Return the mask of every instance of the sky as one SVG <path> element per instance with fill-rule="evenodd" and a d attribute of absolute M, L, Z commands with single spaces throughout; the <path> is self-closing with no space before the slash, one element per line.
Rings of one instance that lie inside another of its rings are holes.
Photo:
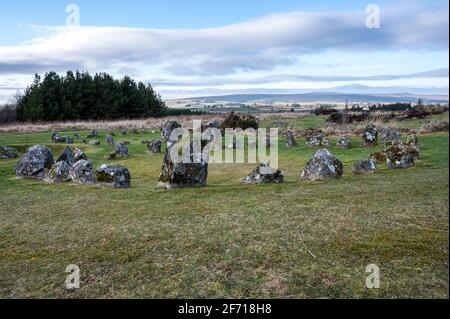
<path fill-rule="evenodd" d="M 357 93 L 395 93 L 448 94 L 448 35 L 448 1 L 388 0 L 360 1 L 250 0 L 206 1 L 202 0 L 128 1 L 82 0 L 67 1 L 47 0 L 35 1 L 18 0 L 0 2 L 0 104 L 31 83 L 35 73 L 43 74 L 54 70 L 62 75 L 68 70 L 85 70 L 92 73 L 107 72 L 117 77 L 130 76 L 137 80 L 152 84 L 164 98 L 171 98 L 242 93 L 300 93 L 314 91 L 341 91 Z"/>

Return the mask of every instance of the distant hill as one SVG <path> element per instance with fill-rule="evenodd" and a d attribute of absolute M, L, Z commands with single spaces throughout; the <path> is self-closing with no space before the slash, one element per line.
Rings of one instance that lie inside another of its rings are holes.
<path fill-rule="evenodd" d="M 315 92 L 313 93 L 289 94 L 238 94 L 218 96 L 209 96 L 180 99 L 178 100 L 200 101 L 206 103 L 224 102 L 237 103 L 257 103 L 255 102 L 266 103 L 282 102 L 293 103 L 318 102 L 330 102 L 341 103 L 348 101 L 351 103 L 384 103 L 407 102 L 415 102 L 420 98 L 427 103 L 448 103 L 448 95 L 425 95 L 405 93 L 383 94 L 358 94 L 331 92 Z"/>

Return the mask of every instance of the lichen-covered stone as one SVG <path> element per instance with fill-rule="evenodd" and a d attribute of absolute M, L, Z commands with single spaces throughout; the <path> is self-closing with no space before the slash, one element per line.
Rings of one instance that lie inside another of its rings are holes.
<path fill-rule="evenodd" d="M 338 138 L 336 145 L 337 148 L 350 149 L 351 147 L 351 138 L 347 136 L 342 136 Z"/>
<path fill-rule="evenodd" d="M 405 143 L 407 145 L 408 153 L 416 160 L 420 159 L 420 148 L 417 136 L 414 134 L 412 134 L 408 136 Z"/>
<path fill-rule="evenodd" d="M 129 153 L 128 152 L 128 148 L 124 141 L 119 141 L 119 143 L 117 143 L 115 150 L 117 151 L 117 155 L 125 157 L 127 157 Z"/>
<path fill-rule="evenodd" d="M 98 136 L 98 132 L 95 130 L 93 130 L 85 137 L 90 138 L 94 138 Z"/>
<path fill-rule="evenodd" d="M 309 181 L 332 179 L 341 177 L 343 173 L 343 164 L 333 155 L 329 151 L 325 149 L 321 149 L 316 152 L 308 162 L 305 167 L 301 174 L 300 179 L 303 180 L 311 180 Z"/>
<path fill-rule="evenodd" d="M 107 135 L 105 141 L 106 139 L 106 143 L 109 145 L 113 145 L 115 144 L 114 139 L 112 135 Z"/>
<path fill-rule="evenodd" d="M 18 156 L 18 152 L 15 148 L 4 146 L 0 146 L 0 159 L 8 159 L 17 158 Z"/>
<path fill-rule="evenodd" d="M 306 142 L 306 145 L 310 147 L 329 147 L 331 144 L 330 140 L 322 133 L 318 133 L 306 136 L 305 138 Z"/>
<path fill-rule="evenodd" d="M 86 154 L 80 149 L 79 148 L 75 148 L 73 151 L 73 154 L 75 162 L 79 161 L 80 160 L 88 160 L 88 158 Z"/>
<path fill-rule="evenodd" d="M 362 159 L 355 163 L 352 167 L 352 172 L 355 174 L 367 174 L 374 173 L 377 169 L 376 165 L 374 161 L 369 159 Z"/>
<path fill-rule="evenodd" d="M 64 161 L 65 162 L 70 166 L 72 166 L 76 161 L 74 156 L 73 151 L 70 147 L 65 147 L 61 154 L 60 155 L 56 160 L 56 162 Z"/>
<path fill-rule="evenodd" d="M 124 135 L 128 134 L 127 133 L 127 130 L 124 128 L 121 129 L 121 134 Z"/>
<path fill-rule="evenodd" d="M 69 137 L 61 136 L 57 133 L 53 133 L 51 138 L 54 143 L 60 143 L 73 144 L 74 142 L 73 138 Z"/>
<path fill-rule="evenodd" d="M 385 142 L 398 141 L 401 139 L 401 135 L 394 129 L 389 127 L 386 127 L 381 130 L 380 135 L 381 139 Z"/>
<path fill-rule="evenodd" d="M 402 142 L 395 141 L 393 142 L 389 142 L 385 144 L 384 151 L 386 155 L 388 168 L 392 169 L 403 168 L 409 168 L 414 166 L 414 157 L 410 153 L 408 146 Z"/>
<path fill-rule="evenodd" d="M 275 170 L 271 168 L 268 164 L 262 163 L 252 171 L 249 175 L 244 178 L 243 182 L 246 183 L 280 183 L 284 182 L 284 176 L 280 170 Z"/>
<path fill-rule="evenodd" d="M 49 169 L 54 164 L 52 151 L 47 147 L 43 145 L 36 145 L 27 149 L 26 153 L 22 157 L 16 165 L 15 168 L 15 173 L 17 177 L 24 178 L 32 178 L 41 179 L 45 178 L 46 169 Z"/>
<path fill-rule="evenodd" d="M 369 123 L 366 127 L 363 134 L 362 139 L 361 146 L 368 147 L 374 146 L 377 144 L 378 140 L 378 131 L 376 127 L 373 123 Z"/>
<path fill-rule="evenodd" d="M 208 163 L 202 159 L 201 154 L 194 154 L 192 144 L 190 143 L 191 154 L 190 155 L 190 163 L 179 163 L 173 161 L 170 155 L 171 150 L 176 144 L 169 141 L 164 155 L 163 165 L 161 171 L 158 184 L 160 187 L 169 188 L 194 187 L 205 186 L 206 184 L 208 172 Z"/>
<path fill-rule="evenodd" d="M 69 175 L 73 182 L 75 182 L 81 184 L 91 184 L 95 183 L 95 178 L 93 165 L 92 161 L 85 160 L 81 160 L 77 162 L 70 168 Z"/>
<path fill-rule="evenodd" d="M 147 143 L 147 148 L 149 152 L 153 154 L 157 153 L 161 153 L 161 150 L 162 144 L 160 140 L 156 140 L 152 141 L 149 141 L 149 143 Z"/>
<path fill-rule="evenodd" d="M 289 147 L 294 147 L 298 146 L 298 145 L 292 132 L 288 130 L 286 133 L 286 146 Z"/>
<path fill-rule="evenodd" d="M 174 121 L 165 121 L 161 126 L 161 136 L 164 140 L 169 141 L 172 131 L 177 128 L 181 128 L 181 126 L 178 122 Z"/>
<path fill-rule="evenodd" d="M 369 159 L 373 161 L 377 164 L 381 164 L 386 162 L 386 155 L 383 151 L 379 151 L 381 152 L 372 153 L 369 158 Z"/>
<path fill-rule="evenodd" d="M 46 175 L 45 180 L 49 182 L 64 182 L 72 180 L 69 174 L 71 167 L 66 161 L 57 161 L 49 170 Z"/>
<path fill-rule="evenodd" d="M 124 166 L 116 164 L 102 164 L 96 171 L 96 178 L 97 182 L 111 186 L 115 188 L 129 188 L 131 183 L 131 177 L 128 169 Z"/>

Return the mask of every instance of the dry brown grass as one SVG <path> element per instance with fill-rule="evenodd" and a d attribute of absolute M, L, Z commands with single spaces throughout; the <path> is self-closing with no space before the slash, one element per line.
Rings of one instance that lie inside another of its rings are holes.
<path fill-rule="evenodd" d="M 447 121 L 433 121 L 424 124 L 419 128 L 418 133 L 420 134 L 424 134 L 436 132 L 449 131 L 449 122 Z"/>

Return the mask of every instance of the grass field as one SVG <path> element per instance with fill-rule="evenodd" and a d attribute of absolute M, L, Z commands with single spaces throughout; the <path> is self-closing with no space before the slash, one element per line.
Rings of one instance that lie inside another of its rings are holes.
<path fill-rule="evenodd" d="M 383 147 L 359 148 L 359 137 L 353 137 L 353 148 L 349 150 L 329 149 L 345 164 L 343 179 L 324 182 L 299 182 L 299 173 L 315 150 L 304 146 L 302 139 L 298 148 L 286 149 L 282 140 L 279 149 L 279 165 L 285 175 L 285 183 L 274 185 L 243 185 L 240 180 L 254 168 L 255 164 L 226 165 L 212 164 L 209 169 L 208 186 L 203 188 L 167 190 L 156 188 L 163 155 L 150 155 L 140 140 L 157 138 L 158 134 L 127 135 L 131 141 L 129 158 L 116 161 L 128 167 L 132 176 L 132 188 L 119 190 L 96 186 L 84 186 L 72 184 L 50 184 L 40 181 L 15 179 L 13 168 L 16 160 L 0 160 L 0 298 L 211 298 L 215 297 L 234 298 L 319 298 L 449 298 L 449 218 L 448 208 L 449 183 L 449 133 L 436 133 L 420 136 L 422 158 L 413 169 L 389 170 L 382 164 L 376 174 L 362 176 L 352 176 L 350 164 Z M 0 133 L 0 145 L 14 146 L 23 151 L 28 146 L 39 143 L 50 145 L 56 156 L 64 146 L 49 143 L 51 132 L 30 134 Z M 102 146 L 80 145 L 97 166 L 105 162 L 103 158 L 113 147 L 104 144 L 105 131 L 101 131 Z M 69 263 L 79 265 L 81 272 L 81 288 L 73 291 L 65 289 L 66 267 Z M 367 264 L 376 264 L 380 267 L 381 285 L 380 289 L 366 289 Z M 317 124 L 317 117 L 311 117 L 298 124 L 301 128 Z M 60 134 L 72 135 L 73 131 Z"/>

